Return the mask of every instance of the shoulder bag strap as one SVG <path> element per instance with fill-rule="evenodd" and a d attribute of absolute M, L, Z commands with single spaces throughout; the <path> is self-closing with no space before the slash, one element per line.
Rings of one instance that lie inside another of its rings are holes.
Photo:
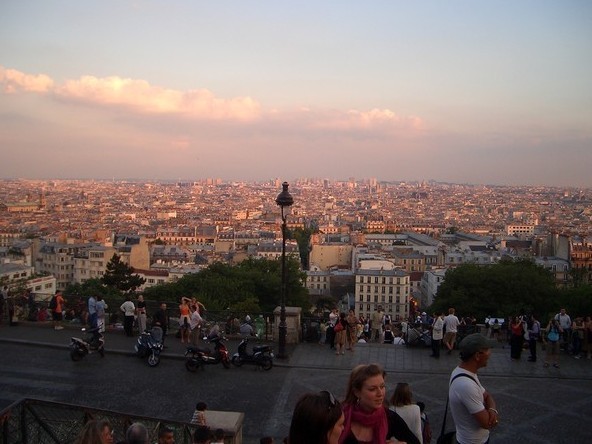
<path fill-rule="evenodd" d="M 446 426 L 447 414 L 448 407 L 449 403 L 449 395 L 448 395 L 442 424 L 440 436 L 444 435 Z M 460 377 L 467 377 L 471 379 L 476 383 L 478 382 L 471 376 L 465 373 L 460 373 L 456 375 L 455 375 L 450 382 L 449 387 L 450 389 L 450 387 L 454 381 L 456 379 Z"/>

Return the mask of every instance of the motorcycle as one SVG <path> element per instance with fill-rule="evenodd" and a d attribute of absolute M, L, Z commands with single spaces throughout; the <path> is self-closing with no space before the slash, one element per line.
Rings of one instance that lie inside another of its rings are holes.
<path fill-rule="evenodd" d="M 248 341 L 248 337 L 244 337 L 238 347 L 238 351 L 232 357 L 232 364 L 239 367 L 245 364 L 253 364 L 265 370 L 270 370 L 273 366 L 273 362 L 274 354 L 270 345 L 257 345 L 253 346 L 252 353 L 248 353 L 247 349 Z"/>
<path fill-rule="evenodd" d="M 80 330 L 86 334 L 84 338 L 71 337 L 70 352 L 70 356 L 73 361 L 79 361 L 88 354 L 99 352 L 101 357 L 104 357 L 104 335 L 99 331 L 99 327 L 89 329 L 83 328 Z"/>
<path fill-rule="evenodd" d="M 214 365 L 220 363 L 227 369 L 230 368 L 230 362 L 228 350 L 223 342 L 225 339 L 223 336 L 218 335 L 203 339 L 214 344 L 214 351 L 212 352 L 210 348 L 191 346 L 187 347 L 185 354 L 186 360 L 185 365 L 187 370 L 193 372 L 197 371 L 198 368 L 205 365 Z"/>
<path fill-rule="evenodd" d="M 144 331 L 138 338 L 135 347 L 136 355 L 141 358 L 147 358 L 147 362 L 150 367 L 154 367 L 158 365 L 160 361 L 160 355 L 164 347 L 162 340 L 163 333 L 161 327 L 153 327 L 151 331 Z"/>

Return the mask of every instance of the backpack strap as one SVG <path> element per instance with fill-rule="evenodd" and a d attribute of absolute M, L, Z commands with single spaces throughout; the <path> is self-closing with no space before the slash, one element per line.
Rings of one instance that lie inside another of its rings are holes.
<path fill-rule="evenodd" d="M 446 425 L 447 413 L 449 402 L 449 395 L 448 395 L 442 424 L 440 436 L 443 436 L 445 432 Z M 449 387 L 450 389 L 450 387 L 454 381 L 456 379 L 460 377 L 467 377 L 474 381 L 476 384 L 477 382 L 473 377 L 466 373 L 460 373 L 456 375 L 455 375 L 450 382 Z"/>

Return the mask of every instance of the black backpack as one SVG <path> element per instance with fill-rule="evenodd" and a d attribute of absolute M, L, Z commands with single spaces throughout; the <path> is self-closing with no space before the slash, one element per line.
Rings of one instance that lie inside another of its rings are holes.
<path fill-rule="evenodd" d="M 51 300 L 50 301 L 49 305 L 49 309 L 54 310 L 57 308 L 57 303 L 56 296 L 53 296 Z"/>

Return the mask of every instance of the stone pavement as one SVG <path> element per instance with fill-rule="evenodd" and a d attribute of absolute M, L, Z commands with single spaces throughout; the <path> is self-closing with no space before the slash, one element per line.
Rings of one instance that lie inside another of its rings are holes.
<path fill-rule="evenodd" d="M 592 429 L 589 425 L 589 419 L 592 415 L 592 360 L 580 359 L 561 354 L 561 369 L 543 367 L 544 352 L 539 350 L 539 362 L 531 363 L 526 361 L 527 351 L 521 361 L 511 361 L 508 348 L 499 346 L 493 349 L 488 367 L 480 370 L 480 377 L 485 386 L 493 393 L 502 412 L 502 423 L 494 433 L 492 442 L 499 443 L 513 442 L 530 443 L 577 443 L 592 442 Z M 405 381 L 411 384 L 416 399 L 426 401 L 435 437 L 438 433 L 444 409 L 448 374 L 459 363 L 457 353 L 450 355 L 443 353 L 439 361 L 429 357 L 430 349 L 379 344 L 358 344 L 354 351 L 338 356 L 331 352 L 326 345 L 305 343 L 288 346 L 289 360 L 276 360 L 275 365 L 287 372 L 280 395 L 276 398 L 273 413 L 261 426 L 261 431 L 277 437 L 285 432 L 295 400 L 303 391 L 332 390 L 338 398 L 343 396 L 348 374 L 352 367 L 360 363 L 378 362 L 384 366 L 388 374 L 389 397 L 395 382 Z M 34 323 L 23 323 L 14 327 L 0 326 L 0 342 L 67 349 L 70 336 L 80 335 L 79 327 L 69 326 L 64 330 L 54 331 L 51 326 Z M 106 336 L 106 353 L 132 354 L 135 338 L 125 337 L 122 331 L 109 331 Z M 178 339 L 169 336 L 163 359 L 183 359 L 184 346 Z M 231 353 L 236 350 L 239 341 L 232 338 L 227 344 Z"/>
<path fill-rule="evenodd" d="M 316 369 L 348 370 L 357 364 L 375 362 L 381 363 L 387 371 L 409 374 L 448 374 L 458 364 L 457 353 L 447 354 L 443 351 L 440 359 L 429 358 L 430 352 L 429 348 L 399 346 L 383 344 L 357 344 L 354 352 L 346 351 L 346 354 L 337 356 L 324 345 L 312 343 L 303 343 L 296 345 L 288 345 L 287 350 L 290 358 L 284 361 L 276 359 L 274 365 L 281 367 Z M 592 360 L 582 359 L 575 359 L 562 353 L 559 369 L 543 367 L 544 351 L 539 349 L 538 363 L 527 362 L 528 351 L 524 351 L 521 361 L 511 361 L 509 347 L 501 345 L 494 347 L 487 367 L 480 370 L 479 374 L 485 376 L 510 376 L 536 378 L 580 379 L 592 381 Z M 56 331 L 48 323 L 22 322 L 13 327 L 0 326 L 0 341 L 68 349 L 70 336 L 81 336 L 80 326 L 66 325 L 64 329 Z M 122 331 L 109 330 L 106 335 L 105 349 L 107 353 L 129 354 L 133 352 L 134 338 L 126 337 Z M 163 358 L 172 359 L 183 359 L 185 345 L 172 335 L 168 335 Z M 229 338 L 227 345 L 231 353 L 237 350 L 239 339 Z M 277 355 L 277 346 L 273 347 Z"/>

